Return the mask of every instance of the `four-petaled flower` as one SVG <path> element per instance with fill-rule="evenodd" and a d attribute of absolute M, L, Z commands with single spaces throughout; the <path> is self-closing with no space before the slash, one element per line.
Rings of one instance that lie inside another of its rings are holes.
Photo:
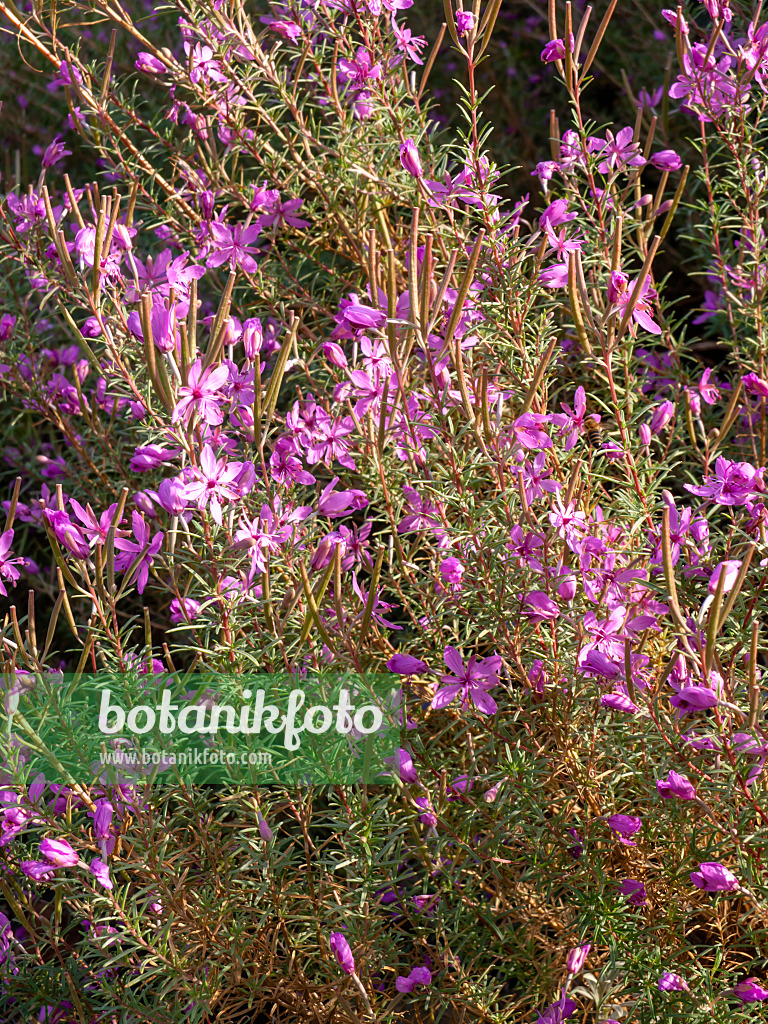
<path fill-rule="evenodd" d="M 431 703 L 432 709 L 442 709 L 451 703 L 457 696 L 461 696 L 462 709 L 466 708 L 471 700 L 480 712 L 487 715 L 496 714 L 497 708 L 496 702 L 488 695 L 487 690 L 498 684 L 498 672 L 501 665 L 501 658 L 496 655 L 479 659 L 473 654 L 465 664 L 459 651 L 451 646 L 446 646 L 444 653 L 444 662 L 454 675 L 447 674 L 441 675 L 441 681 L 444 685 L 435 693 Z"/>

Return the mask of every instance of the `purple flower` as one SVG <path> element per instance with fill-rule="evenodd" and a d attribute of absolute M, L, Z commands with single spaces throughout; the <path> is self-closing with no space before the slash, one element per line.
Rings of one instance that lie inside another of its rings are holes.
<path fill-rule="evenodd" d="M 554 424 L 560 427 L 561 435 L 567 437 L 563 448 L 567 451 L 574 447 L 579 436 L 583 430 L 584 421 L 587 416 L 585 389 L 581 385 L 576 389 L 573 409 L 561 402 L 562 413 L 553 414 L 552 419 Z M 599 423 L 601 418 L 599 414 L 594 414 L 590 418 Z"/>
<path fill-rule="evenodd" d="M 538 1017 L 536 1024 L 560 1024 L 564 1020 L 575 1012 L 577 1005 L 573 1000 L 567 999 L 563 996 L 562 998 L 545 1009 Z"/>
<path fill-rule="evenodd" d="M 392 26 L 398 49 L 418 65 L 423 65 L 423 60 L 419 57 L 420 52 L 427 44 L 426 38 L 422 36 L 414 36 L 409 28 L 401 28 L 397 24 L 393 14 L 392 21 Z"/>
<path fill-rule="evenodd" d="M 423 171 L 416 143 L 411 139 L 407 139 L 400 147 L 400 160 L 404 169 L 414 177 L 419 178 L 423 177 Z"/>
<path fill-rule="evenodd" d="M 735 985 L 732 990 L 733 994 L 744 1003 L 763 1001 L 768 1000 L 768 989 L 762 986 L 758 979 L 752 977 L 744 980 Z"/>
<path fill-rule="evenodd" d="M 169 478 L 162 481 L 158 487 L 157 496 L 158 502 L 165 511 L 173 515 L 178 515 L 182 513 L 187 506 L 186 485 L 178 478 Z"/>
<path fill-rule="evenodd" d="M 563 39 L 558 38 L 547 43 L 541 53 L 541 60 L 546 63 L 553 62 L 557 60 L 561 60 L 565 58 L 566 51 Z"/>
<path fill-rule="evenodd" d="M 714 477 L 708 477 L 705 483 L 700 486 L 685 484 L 686 489 L 697 496 L 706 498 L 716 503 L 731 506 L 745 504 L 757 493 L 761 493 L 766 489 L 763 481 L 764 467 L 758 469 L 746 462 L 732 462 L 721 455 L 716 461 Z"/>
<path fill-rule="evenodd" d="M 708 592 L 714 595 L 717 590 L 721 577 L 725 572 L 724 588 L 722 593 L 727 593 L 732 590 L 738 576 L 740 568 L 742 564 L 741 560 L 730 560 L 719 563 L 711 574 L 708 585 Z"/>
<path fill-rule="evenodd" d="M 108 866 L 101 858 L 94 858 L 91 862 L 89 869 L 99 883 L 106 889 L 111 890 L 115 887 L 110 875 Z"/>
<path fill-rule="evenodd" d="M 194 621 L 201 611 L 202 603 L 190 597 L 186 597 L 180 600 L 176 598 L 172 599 L 170 606 L 170 613 L 171 621 L 176 624 L 190 622 Z"/>
<path fill-rule="evenodd" d="M 206 267 L 218 267 L 228 261 L 232 269 L 236 264 L 248 273 L 255 273 L 257 265 L 251 254 L 259 251 L 250 244 L 258 238 L 260 231 L 259 225 L 253 225 L 246 228 L 239 224 L 232 228 L 217 221 L 212 221 L 209 226 L 212 239 L 212 246 L 213 252 L 206 260 Z"/>
<path fill-rule="evenodd" d="M 678 711 L 682 715 L 708 709 L 716 706 L 719 701 L 717 694 L 710 687 L 692 685 L 682 687 L 674 696 L 670 697 L 670 702 Z"/>
<path fill-rule="evenodd" d="M 658 780 L 656 784 L 657 790 L 662 797 L 666 799 L 674 797 L 684 800 L 695 800 L 697 795 L 695 788 L 689 780 L 684 776 L 679 774 L 673 770 L 670 770 L 666 781 L 662 780 Z"/>
<path fill-rule="evenodd" d="M 668 400 L 661 403 L 657 409 L 653 413 L 650 425 L 651 434 L 658 435 L 669 423 L 673 418 L 675 414 L 674 403 Z"/>
<path fill-rule="evenodd" d="M 334 931 L 331 935 L 330 944 L 331 949 L 344 973 L 349 975 L 355 973 L 355 962 L 349 945 L 343 933 Z"/>
<path fill-rule="evenodd" d="M 456 12 L 456 26 L 458 34 L 462 35 L 472 31 L 474 27 L 475 21 L 474 14 L 470 11 L 464 11 L 460 10 Z"/>
<path fill-rule="evenodd" d="M 229 371 L 226 366 L 210 367 L 203 372 L 201 360 L 197 359 L 189 370 L 188 385 L 180 387 L 178 391 L 180 399 L 173 411 L 172 422 L 178 422 L 182 417 L 187 427 L 193 414 L 197 413 L 201 419 L 212 426 L 220 425 L 223 420 L 223 412 L 219 406 L 221 390 L 228 381 Z"/>
<path fill-rule="evenodd" d="M 542 591 L 533 591 L 525 596 L 523 614 L 532 622 L 537 623 L 549 620 L 553 620 L 559 616 L 559 608 L 555 601 Z"/>
<path fill-rule="evenodd" d="M 23 564 L 23 558 L 8 558 L 13 540 L 14 532 L 11 528 L 0 535 L 0 594 L 7 597 L 7 593 L 3 580 L 9 580 L 13 586 L 21 575 L 14 565 Z"/>
<path fill-rule="evenodd" d="M 77 865 L 80 859 L 78 854 L 67 841 L 63 840 L 47 839 L 41 841 L 39 848 L 39 852 L 48 861 L 56 867 L 72 867 Z"/>
<path fill-rule="evenodd" d="M 43 514 L 51 527 L 53 534 L 62 546 L 77 558 L 86 558 L 90 552 L 90 546 L 85 536 L 80 528 L 71 522 L 69 515 L 63 511 L 44 509 Z"/>
<path fill-rule="evenodd" d="M 42 163 L 42 168 L 49 168 L 67 156 L 71 155 L 71 151 L 66 150 L 58 135 L 46 149 L 43 156 Z"/>
<path fill-rule="evenodd" d="M 150 539 L 150 529 L 139 512 L 132 512 L 132 523 L 135 542 L 122 538 L 115 539 L 115 548 L 120 552 L 115 558 L 115 567 L 120 572 L 124 572 L 130 568 L 137 559 L 142 556 L 135 571 L 139 595 L 143 593 L 148 581 L 149 569 L 153 565 L 154 557 L 159 551 L 162 545 L 164 536 L 163 532 L 158 532 Z"/>
<path fill-rule="evenodd" d="M 621 894 L 627 897 L 629 903 L 635 907 L 645 906 L 647 902 L 647 895 L 645 887 L 643 883 L 635 879 L 624 879 L 619 888 Z"/>
<path fill-rule="evenodd" d="M 615 692 L 606 694 L 601 697 L 601 706 L 607 707 L 614 710 L 626 713 L 634 714 L 638 713 L 640 709 L 626 694 L 619 692 Z"/>
<path fill-rule="evenodd" d="M 663 972 L 658 981 L 658 987 L 659 991 L 688 991 L 689 987 L 687 983 L 683 978 L 676 974 L 668 972 Z"/>
<path fill-rule="evenodd" d="M 631 816 L 620 814 L 611 815 L 607 820 L 607 824 L 617 835 L 621 843 L 628 846 L 637 846 L 637 844 L 628 838 L 638 832 L 642 827 L 642 821 L 640 817 Z"/>
<path fill-rule="evenodd" d="M 227 463 L 226 459 L 217 459 L 210 445 L 205 444 L 199 458 L 199 467 L 192 469 L 192 479 L 185 487 L 184 494 L 187 499 L 194 501 L 201 510 L 208 505 L 212 517 L 218 525 L 222 525 L 222 500 L 236 501 L 239 496 L 233 486 L 242 468 L 242 463 Z"/>
<path fill-rule="evenodd" d="M 739 888 L 740 884 L 735 875 L 723 865 L 717 862 L 704 862 L 699 864 L 699 871 L 692 872 L 690 876 L 693 883 L 697 888 L 710 892 L 731 891 Z"/>
<path fill-rule="evenodd" d="M 153 444 L 149 445 L 136 447 L 129 465 L 132 472 L 145 472 L 156 468 L 166 462 L 172 461 L 179 453 L 179 449 L 167 449 L 159 445 Z"/>
<path fill-rule="evenodd" d="M 396 978 L 395 985 L 398 992 L 405 993 L 411 993 L 417 985 L 424 986 L 431 986 L 432 978 L 431 972 L 425 967 L 417 967 L 412 969 L 408 976 L 399 976 Z"/>
<path fill-rule="evenodd" d="M 391 671 L 397 674 L 404 675 L 411 675 L 429 671 L 427 664 L 423 661 L 407 654 L 397 653 L 386 663 L 386 667 Z"/>
<path fill-rule="evenodd" d="M 394 774 L 402 781 L 409 784 L 418 782 L 418 774 L 414 766 L 410 752 L 402 748 L 398 748 L 393 758 L 385 758 L 385 763 L 391 765 L 394 769 Z"/>
<path fill-rule="evenodd" d="M 650 159 L 650 163 L 657 169 L 663 171 L 676 171 L 680 169 L 682 165 L 681 157 L 673 150 L 663 150 L 653 155 Z"/>
<path fill-rule="evenodd" d="M 94 837 L 99 841 L 110 839 L 111 833 L 111 824 L 114 811 L 113 805 L 107 799 L 100 799 L 95 804 L 96 811 L 93 813 L 94 823 Z"/>
<path fill-rule="evenodd" d="M 754 373 L 749 373 L 742 377 L 742 381 L 745 390 L 751 394 L 764 398 L 768 398 L 768 382 L 759 377 Z"/>
<path fill-rule="evenodd" d="M 485 691 L 498 684 L 498 671 L 501 665 L 501 657 L 493 656 L 478 660 L 473 654 L 465 665 L 459 651 L 451 646 L 446 646 L 444 653 L 444 662 L 454 675 L 445 674 L 441 676 L 441 681 L 444 685 L 435 693 L 430 706 L 434 709 L 442 709 L 460 695 L 463 709 L 467 708 L 470 698 L 480 712 L 489 715 L 497 712 L 497 704 Z"/>
<path fill-rule="evenodd" d="M 53 865 L 44 861 L 25 861 L 20 861 L 20 867 L 24 875 L 36 881 L 46 880 L 56 869 Z"/>
<path fill-rule="evenodd" d="M 166 66 L 157 58 L 147 52 L 143 51 L 138 54 L 135 64 L 137 70 L 152 74 L 164 74 L 167 70 Z"/>

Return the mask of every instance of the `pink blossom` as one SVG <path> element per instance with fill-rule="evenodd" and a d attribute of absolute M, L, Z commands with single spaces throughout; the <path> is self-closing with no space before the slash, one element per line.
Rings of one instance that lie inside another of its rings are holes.
<path fill-rule="evenodd" d="M 430 706 L 434 709 L 442 709 L 451 703 L 457 696 L 461 697 L 462 710 L 467 708 L 470 699 L 481 713 L 488 715 L 496 713 L 497 703 L 485 692 L 498 684 L 498 671 L 501 665 L 501 657 L 495 656 L 478 659 L 473 654 L 465 665 L 459 651 L 451 646 L 446 646 L 444 653 L 444 662 L 454 675 L 447 674 L 441 675 L 441 681 L 444 685 L 435 693 Z"/>
<path fill-rule="evenodd" d="M 180 399 L 173 411 L 172 422 L 177 422 L 182 418 L 188 427 L 193 414 L 197 413 L 203 421 L 213 426 L 221 424 L 223 420 L 223 413 L 218 403 L 222 400 L 221 390 L 228 381 L 229 373 L 227 366 L 210 367 L 203 372 L 202 363 L 198 358 L 189 370 L 187 385 L 179 387 L 178 392 Z"/>
<path fill-rule="evenodd" d="M 768 1000 L 768 988 L 764 987 L 757 978 L 752 977 L 744 980 L 736 984 L 732 990 L 734 995 L 744 1003 L 759 1002 Z"/>
<path fill-rule="evenodd" d="M 124 572 L 130 568 L 136 560 L 140 557 L 139 563 L 135 570 L 139 595 L 143 593 L 148 580 L 149 570 L 153 563 L 154 557 L 159 551 L 162 545 L 164 536 L 162 532 L 155 533 L 154 537 L 150 537 L 150 529 L 139 512 L 135 511 L 132 514 L 132 523 L 135 542 L 122 538 L 115 539 L 115 547 L 119 553 L 115 560 L 115 566 L 119 572 Z"/>
<path fill-rule="evenodd" d="M 408 976 L 398 976 L 395 981 L 395 986 L 398 992 L 405 993 L 411 993 L 417 985 L 422 986 L 429 986 L 432 981 L 432 976 L 430 971 L 425 967 L 414 967 Z"/>
<path fill-rule="evenodd" d="M 737 878 L 728 868 L 717 862 L 704 862 L 699 864 L 699 870 L 691 873 L 691 880 L 696 887 L 709 892 L 732 891 L 739 888 L 740 884 Z"/>
<path fill-rule="evenodd" d="M 663 972 L 658 981 L 658 987 L 659 991 L 688 991 L 689 987 L 686 981 L 678 975 L 668 972 Z"/>
<path fill-rule="evenodd" d="M 696 792 L 695 788 L 689 780 L 684 776 L 679 774 L 673 770 L 670 770 L 666 781 L 659 779 L 656 784 L 657 790 L 664 799 L 668 799 L 675 797 L 685 800 L 692 800 L 696 799 Z"/>

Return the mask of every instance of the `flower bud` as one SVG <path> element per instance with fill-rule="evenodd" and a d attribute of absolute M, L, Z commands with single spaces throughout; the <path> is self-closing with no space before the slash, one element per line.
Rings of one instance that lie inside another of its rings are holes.
<path fill-rule="evenodd" d="M 57 867 L 72 867 L 77 865 L 80 859 L 78 854 L 67 841 L 63 840 L 47 839 L 41 841 L 39 849 L 42 856 L 49 862 Z"/>
<path fill-rule="evenodd" d="M 339 344 L 331 341 L 327 341 L 322 344 L 322 351 L 328 361 L 340 369 L 346 369 L 348 362 L 345 353 Z"/>
<path fill-rule="evenodd" d="M 334 932 L 331 934 L 330 945 L 331 949 L 344 973 L 350 975 L 355 972 L 355 961 L 348 943 L 343 934 L 339 932 Z"/>
<path fill-rule="evenodd" d="M 642 423 L 639 428 L 639 438 L 642 445 L 646 446 L 650 444 L 652 438 L 651 427 L 646 423 Z"/>
<path fill-rule="evenodd" d="M 173 515 L 178 515 L 187 507 L 187 499 L 185 493 L 185 485 L 177 478 L 170 478 L 162 481 L 158 488 L 157 496 L 158 502 L 165 511 Z"/>
<path fill-rule="evenodd" d="M 460 10 L 456 12 L 456 26 L 458 34 L 462 35 L 471 32 L 474 27 L 475 21 L 474 14 L 470 11 L 462 11 Z"/>
<path fill-rule="evenodd" d="M 246 358 L 252 361 L 261 350 L 263 339 L 263 330 L 261 322 L 258 318 L 252 318 L 243 321 L 242 340 Z"/>
<path fill-rule="evenodd" d="M 592 944 L 586 944 L 581 946 L 571 949 L 568 955 L 566 965 L 568 973 L 575 975 L 579 973 L 583 968 Z"/>
<path fill-rule="evenodd" d="M 419 178 L 423 177 L 423 171 L 416 143 L 411 138 L 400 146 L 400 160 L 404 169 L 414 177 Z"/>
<path fill-rule="evenodd" d="M 737 578 L 742 562 L 739 560 L 728 560 L 718 564 L 712 573 L 708 585 L 708 593 L 715 594 L 718 587 L 721 576 L 725 572 L 725 579 L 723 593 L 727 593 L 732 590 Z"/>

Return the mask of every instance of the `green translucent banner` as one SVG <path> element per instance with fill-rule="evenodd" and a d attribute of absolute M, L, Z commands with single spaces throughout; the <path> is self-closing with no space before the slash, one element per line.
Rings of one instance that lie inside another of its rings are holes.
<path fill-rule="evenodd" d="M 312 785 L 385 782 L 390 779 L 401 732 L 401 690 L 392 676 L 330 673 L 248 675 L 103 673 L 80 676 L 18 672 L 4 679 L 3 724 L 0 747 L 6 781 L 45 773 L 47 779 L 70 785 L 168 783 L 204 783 Z"/>

